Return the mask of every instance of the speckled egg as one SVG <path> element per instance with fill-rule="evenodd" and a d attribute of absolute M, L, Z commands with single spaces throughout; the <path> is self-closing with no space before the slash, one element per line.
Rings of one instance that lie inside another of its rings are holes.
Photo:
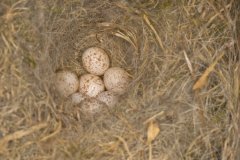
<path fill-rule="evenodd" d="M 103 49 L 96 47 L 91 47 L 84 51 L 83 55 L 82 56 L 82 60 L 84 68 L 90 73 L 96 75 L 103 75 L 105 71 L 109 68 L 110 62 L 109 58 L 107 54 Z"/>
<path fill-rule="evenodd" d="M 71 96 L 71 100 L 72 104 L 76 105 L 81 103 L 86 97 L 81 93 L 79 92 L 75 92 L 77 93 L 73 93 Z"/>
<path fill-rule="evenodd" d="M 81 112 L 86 115 L 93 115 L 97 113 L 101 112 L 104 106 L 104 104 L 96 99 L 94 98 L 89 98 L 91 99 L 87 99 L 83 100 L 81 104 L 80 103 Z"/>
<path fill-rule="evenodd" d="M 90 97 L 94 97 L 97 96 L 97 95 L 105 90 L 104 84 L 102 79 L 99 77 L 95 75 L 90 74 L 86 74 L 80 77 L 79 85 L 80 85 L 79 89 L 80 93 L 81 93 L 85 95 Z"/>
<path fill-rule="evenodd" d="M 55 84 L 58 91 L 62 96 L 67 97 L 74 93 L 78 90 L 79 86 L 79 81 L 77 75 L 75 73 L 68 71 L 61 71 L 56 73 L 56 79 Z"/>
<path fill-rule="evenodd" d="M 111 67 L 113 68 L 109 68 L 104 74 L 104 82 L 106 89 L 113 92 L 118 94 L 122 94 L 126 91 L 131 80 L 130 75 L 129 77 L 128 71 L 127 73 L 124 69 L 117 67 Z"/>
<path fill-rule="evenodd" d="M 117 104 L 118 100 L 118 95 L 114 93 L 111 91 L 104 91 L 97 95 L 96 99 L 106 104 L 107 106 L 112 107 L 113 107 Z"/>

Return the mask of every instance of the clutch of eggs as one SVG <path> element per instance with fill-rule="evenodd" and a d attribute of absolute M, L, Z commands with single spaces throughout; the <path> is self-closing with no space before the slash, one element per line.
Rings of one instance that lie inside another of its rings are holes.
<path fill-rule="evenodd" d="M 82 62 L 83 66 L 88 73 L 83 75 L 79 77 L 74 73 L 70 71 L 62 71 L 56 73 L 56 87 L 58 91 L 62 96 L 71 98 L 72 104 L 81 106 L 81 111 L 85 114 L 94 114 L 101 111 L 101 108 L 105 105 L 109 107 L 114 107 L 118 101 L 120 95 L 125 93 L 131 80 L 131 78 L 127 71 L 119 67 L 113 67 L 109 68 L 110 62 L 108 55 L 103 49 L 96 47 L 92 47 L 87 49 L 83 52 L 82 58 Z M 99 77 L 103 75 L 103 78 Z"/>

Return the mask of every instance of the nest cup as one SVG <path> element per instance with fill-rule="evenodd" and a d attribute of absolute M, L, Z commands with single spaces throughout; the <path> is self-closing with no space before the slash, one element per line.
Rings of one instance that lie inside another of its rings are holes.
<path fill-rule="evenodd" d="M 133 98 L 138 93 L 136 86 L 141 82 L 141 78 L 146 71 L 146 67 L 150 61 L 146 52 L 140 52 L 140 47 L 141 45 L 138 40 L 144 35 L 138 33 L 141 28 L 135 27 L 141 22 L 133 19 L 123 21 L 126 14 L 122 8 L 115 6 L 114 9 L 109 6 L 103 6 L 95 10 L 87 7 L 95 8 L 91 5 L 97 5 L 99 4 L 96 2 L 87 4 L 86 8 L 89 9 L 85 15 L 69 20 L 63 17 L 58 19 L 53 25 L 54 34 L 53 37 L 53 44 L 51 50 L 51 56 L 52 66 L 55 71 L 62 70 L 69 70 L 76 73 L 79 77 L 87 72 L 84 68 L 82 62 L 82 55 L 85 50 L 91 47 L 98 47 L 103 49 L 108 54 L 110 61 L 110 67 L 120 67 L 126 70 L 132 78 L 131 84 L 129 86 L 127 91 L 120 98 L 119 104 L 115 106 L 122 106 L 122 108 L 126 107 L 128 102 L 126 99 Z M 113 13 L 119 16 L 114 16 L 108 13 Z"/>

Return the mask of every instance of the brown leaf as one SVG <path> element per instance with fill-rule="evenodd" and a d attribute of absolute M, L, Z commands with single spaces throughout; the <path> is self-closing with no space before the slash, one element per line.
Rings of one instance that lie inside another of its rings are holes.
<path fill-rule="evenodd" d="M 207 79 L 209 75 L 214 69 L 214 68 L 219 60 L 221 59 L 224 54 L 223 52 L 212 64 L 208 67 L 197 81 L 194 85 L 193 88 L 193 90 L 195 90 L 203 88 L 203 86 L 207 83 Z"/>
<path fill-rule="evenodd" d="M 156 138 L 160 131 L 158 124 L 152 121 L 149 123 L 147 134 L 147 143 L 149 144 Z"/>
<path fill-rule="evenodd" d="M 207 79 L 209 75 L 214 69 L 215 65 L 210 65 L 204 72 L 202 75 L 194 85 L 193 88 L 193 90 L 200 89 L 207 83 Z"/>

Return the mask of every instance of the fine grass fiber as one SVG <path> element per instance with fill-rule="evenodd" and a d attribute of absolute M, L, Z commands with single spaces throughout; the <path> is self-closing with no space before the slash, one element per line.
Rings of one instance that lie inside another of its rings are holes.
<path fill-rule="evenodd" d="M 0 5 L 0 159 L 8 160 L 63 160 L 67 159 L 96 160 L 208 160 L 240 160 L 240 107 L 239 103 L 240 95 L 240 0 L 97 0 L 44 0 L 40 1 L 24 0 L 1 0 Z M 93 46 L 101 47 L 107 52 L 111 60 L 111 66 L 125 68 L 133 79 L 126 93 L 120 97 L 120 102 L 113 108 L 109 108 L 91 118 L 82 115 L 79 106 L 73 106 L 69 99 L 61 97 L 54 85 L 54 77 L 56 72 L 60 70 L 69 70 L 76 73 L 80 76 L 86 72 L 83 68 L 81 62 L 81 56 L 84 50 Z M 148 126 L 154 122 L 157 131 L 149 145 L 148 140 Z"/>

